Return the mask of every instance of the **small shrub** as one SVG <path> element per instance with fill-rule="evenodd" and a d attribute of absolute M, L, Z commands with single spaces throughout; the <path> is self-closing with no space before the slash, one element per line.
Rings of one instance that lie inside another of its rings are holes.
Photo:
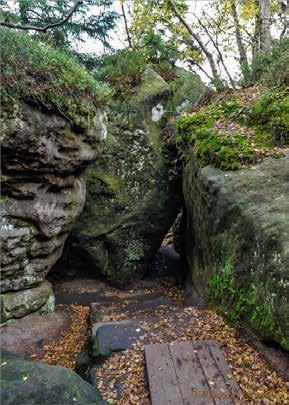
<path fill-rule="evenodd" d="M 125 49 L 110 55 L 104 55 L 99 61 L 99 68 L 96 72 L 96 77 L 100 80 L 106 80 L 116 89 L 117 93 L 123 93 L 129 88 L 134 87 L 140 83 L 142 73 L 148 61 L 148 59 L 143 52 L 137 51 L 133 51 L 129 49 Z"/>
<path fill-rule="evenodd" d="M 11 104 L 14 100 L 19 98 L 32 101 L 40 104 L 50 110 L 58 110 L 63 114 L 71 118 L 78 114 L 83 115 L 89 115 L 91 111 L 91 107 L 100 105 L 106 102 L 111 95 L 111 91 L 108 86 L 95 80 L 87 71 L 84 67 L 77 62 L 72 56 L 63 51 L 53 49 L 32 38 L 27 33 L 20 33 L 6 29 L 0 29 L 1 50 L 1 100 L 2 104 Z"/>
<path fill-rule="evenodd" d="M 256 57 L 252 64 L 252 76 L 253 80 L 257 80 L 270 87 L 276 86 L 289 85 L 289 38 L 283 38 L 282 40 L 274 42 L 272 47 L 267 51 L 261 54 Z"/>
<path fill-rule="evenodd" d="M 105 55 L 98 60 L 99 67 L 96 71 L 96 77 L 101 80 L 106 80 L 116 89 L 117 94 L 133 93 L 135 87 L 141 82 L 141 75 L 148 65 L 152 65 L 155 71 L 167 80 L 172 80 L 174 77 L 173 68 L 179 54 L 175 46 L 172 42 L 163 40 L 161 36 L 151 31 L 144 35 L 140 44 L 140 49 L 126 49 L 120 50 L 111 55 Z"/>
<path fill-rule="evenodd" d="M 272 134 L 277 144 L 288 145 L 289 141 L 289 88 L 285 89 L 277 90 L 266 93 L 262 96 L 253 108 L 251 112 L 251 120 L 254 125 L 258 125 L 263 132 L 268 132 Z"/>

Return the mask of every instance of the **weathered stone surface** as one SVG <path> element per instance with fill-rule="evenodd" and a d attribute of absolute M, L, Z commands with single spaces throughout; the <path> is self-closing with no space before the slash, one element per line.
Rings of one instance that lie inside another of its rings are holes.
<path fill-rule="evenodd" d="M 251 168 L 234 172 L 224 172 L 209 166 L 200 169 L 192 153 L 185 169 L 184 180 L 184 191 L 186 210 L 186 264 L 194 289 L 205 301 L 208 296 L 234 319 L 240 317 L 246 320 L 250 326 L 264 338 L 277 341 L 285 348 L 289 349 L 289 153 L 287 149 L 286 157 L 278 159 L 268 158 L 261 163 Z"/>
<path fill-rule="evenodd" d="M 149 67 L 143 74 L 141 83 L 133 96 L 122 101 L 116 99 L 107 114 L 108 122 L 108 134 L 102 156 L 93 167 L 89 169 L 88 184 L 88 196 L 85 208 L 74 228 L 70 254 L 75 255 L 67 266 L 70 268 L 77 263 L 77 259 L 86 260 L 87 265 L 107 279 L 120 284 L 124 284 L 135 278 L 140 277 L 145 273 L 152 259 L 158 250 L 165 235 L 174 221 L 180 206 L 180 201 L 174 184 L 169 182 L 166 152 L 163 141 L 162 129 L 167 116 L 165 111 L 172 111 L 171 87 L 155 72 Z M 194 76 L 197 85 L 192 89 L 196 92 L 195 102 L 203 89 L 199 78 Z M 177 90 L 182 80 L 177 78 Z M 177 102 L 185 100 L 179 95 Z"/>
<path fill-rule="evenodd" d="M 1 271 L 1 292 L 16 291 L 36 286 L 43 281 L 51 268 L 62 254 L 63 245 L 75 219 L 79 214 L 84 206 L 86 191 L 84 172 L 86 167 L 95 159 L 103 129 L 101 129 L 99 113 L 92 122 L 86 123 L 87 127 L 76 127 L 62 117 L 55 114 L 49 114 L 37 108 L 23 103 L 7 109 L 1 109 L 1 116 L 2 142 L 1 146 L 2 182 L 1 212 L 2 222 L 0 233 L 2 245 L 1 258 L 2 262 Z"/>
<path fill-rule="evenodd" d="M 207 89 L 205 85 L 198 76 L 182 68 L 175 68 L 175 78 L 171 84 L 171 88 L 173 96 L 171 100 L 172 106 L 178 113 L 183 112 L 192 108 L 196 104 Z"/>
<path fill-rule="evenodd" d="M 90 405 L 104 405 L 107 403 L 101 400 L 100 394 L 89 384 L 83 380 L 74 372 L 63 367 L 27 361 L 5 350 L 1 350 L 1 403 L 7 405 L 14 405 L 33 404 L 38 405 L 42 404 L 57 405 L 85 404 Z"/>
<path fill-rule="evenodd" d="M 134 297 L 126 297 L 122 299 L 114 300 L 113 305 L 109 305 L 109 302 L 104 303 L 99 301 L 97 302 L 91 303 L 90 316 L 90 324 L 97 324 L 107 317 L 117 314 L 125 314 L 127 319 L 133 318 L 135 319 L 139 317 L 142 318 L 146 315 L 153 315 L 159 308 L 170 307 L 174 307 L 174 302 L 169 298 L 165 296 L 161 293 L 149 293 L 141 295 L 137 295 Z"/>
<path fill-rule="evenodd" d="M 100 322 L 92 325 L 92 346 L 91 353 L 93 357 L 104 357 L 108 356 L 113 352 L 122 351 L 132 347 L 133 343 L 137 341 L 142 333 L 143 333 L 143 329 L 140 328 L 138 322 L 134 321 L 126 320 L 121 321 L 109 322 Z"/>
<path fill-rule="evenodd" d="M 4 322 L 12 318 L 20 318 L 32 312 L 39 311 L 43 313 L 50 312 L 54 311 L 54 297 L 52 287 L 50 283 L 46 281 L 37 286 L 26 290 L 21 290 L 14 292 L 9 292 L 1 295 L 1 321 Z"/>
<path fill-rule="evenodd" d="M 61 335 L 64 331 L 69 329 L 71 322 L 70 316 L 62 311 L 56 311 L 47 314 L 41 315 L 38 312 L 30 314 L 20 319 L 16 319 L 1 326 L 1 346 L 2 348 L 27 358 L 33 354 L 41 356 L 43 355 L 43 346 L 50 344 L 55 340 L 60 339 Z"/>

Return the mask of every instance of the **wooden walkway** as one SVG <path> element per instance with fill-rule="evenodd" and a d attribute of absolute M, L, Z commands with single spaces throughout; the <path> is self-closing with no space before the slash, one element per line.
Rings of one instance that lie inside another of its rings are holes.
<path fill-rule="evenodd" d="M 227 405 L 235 404 L 240 390 L 232 375 L 224 356 L 214 341 L 196 341 L 194 342 L 177 342 L 169 344 L 154 344 L 145 346 L 145 353 L 147 372 L 151 396 L 152 405 Z"/>

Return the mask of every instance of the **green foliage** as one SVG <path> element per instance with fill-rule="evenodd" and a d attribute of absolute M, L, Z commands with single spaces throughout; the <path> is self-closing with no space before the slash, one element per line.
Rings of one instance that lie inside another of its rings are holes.
<path fill-rule="evenodd" d="M 194 152 L 201 165 L 206 165 L 210 164 L 225 170 L 236 170 L 241 168 L 248 164 L 253 163 L 255 160 L 253 149 L 249 141 L 241 134 L 237 134 L 231 137 L 222 137 L 217 131 L 213 131 L 210 129 L 203 128 L 201 129 L 197 129 L 192 133 L 191 140 L 194 146 Z"/>
<path fill-rule="evenodd" d="M 83 39 L 84 35 L 101 41 L 107 46 L 108 35 L 110 30 L 114 27 L 118 14 L 110 9 L 112 5 L 112 0 L 83 0 L 71 18 L 64 24 L 45 33 L 34 32 L 34 36 L 40 36 L 41 40 L 54 46 L 70 48 L 72 41 Z M 14 1 L 16 7 L 11 11 L 10 0 L 2 0 L 0 9 L 4 15 L 9 21 L 18 22 L 22 24 L 31 24 L 42 27 L 49 22 L 60 21 L 69 12 L 72 2 L 65 0 L 18 0 Z M 101 7 L 96 14 L 92 7 Z"/>
<path fill-rule="evenodd" d="M 254 124 L 259 126 L 262 131 L 272 133 L 276 142 L 282 145 L 289 145 L 289 88 L 279 90 L 271 91 L 262 95 L 258 102 L 256 103 L 251 112 L 251 119 Z"/>
<path fill-rule="evenodd" d="M 163 40 L 161 36 L 157 35 L 151 31 L 143 37 L 140 49 L 126 49 L 118 51 L 111 55 L 104 55 L 99 61 L 99 69 L 95 71 L 97 78 L 101 80 L 107 80 L 116 90 L 118 94 L 124 94 L 128 92 L 134 92 L 134 88 L 141 82 L 141 75 L 148 64 L 152 65 L 154 69 L 162 76 L 169 80 L 173 78 L 173 69 L 174 63 L 177 58 L 177 51 L 171 42 Z"/>
<path fill-rule="evenodd" d="M 178 135 L 176 141 L 193 146 L 195 155 L 199 162 L 203 166 L 210 164 L 225 170 L 236 170 L 254 163 L 262 157 L 268 155 L 276 157 L 283 156 L 281 151 L 274 151 L 274 146 L 288 146 L 289 142 L 289 89 L 284 87 L 262 94 L 254 106 L 240 106 L 236 95 L 219 100 L 208 106 L 202 108 L 196 112 L 182 116 L 177 122 Z M 231 128 L 231 133 L 227 128 Z"/>
<path fill-rule="evenodd" d="M 1 49 L 1 100 L 3 104 L 11 104 L 13 100 L 21 98 L 41 105 L 49 110 L 56 110 L 72 119 L 76 115 L 90 115 L 91 108 L 99 105 L 103 103 L 110 97 L 111 91 L 107 85 L 100 83 L 93 78 L 82 65 L 79 64 L 75 59 L 65 52 L 53 49 L 33 39 L 27 34 L 20 33 L 10 30 L 0 29 Z"/>
<path fill-rule="evenodd" d="M 243 320 L 243 318 L 249 319 L 249 323 L 255 330 L 260 332 L 263 337 L 282 336 L 281 332 L 275 321 L 276 317 L 273 312 L 273 306 L 269 296 L 264 297 L 264 291 L 257 291 L 256 287 L 252 283 L 248 289 L 240 288 L 237 284 L 233 272 L 232 264 L 228 263 L 212 277 L 208 284 L 208 295 L 210 303 L 217 306 L 221 313 L 225 314 L 229 321 L 234 322 Z"/>
<path fill-rule="evenodd" d="M 118 93 L 124 92 L 126 88 L 134 87 L 140 82 L 141 78 L 141 74 L 144 69 L 146 65 L 147 61 L 146 57 L 143 52 L 139 51 L 133 51 L 129 49 L 125 49 L 115 53 L 111 55 L 104 55 L 100 60 L 100 67 L 96 73 L 96 77 L 101 80 L 106 80 L 115 88 Z"/>
<path fill-rule="evenodd" d="M 249 300 L 245 296 L 244 292 L 236 287 L 231 264 L 226 264 L 219 272 L 212 277 L 208 285 L 208 289 L 209 301 L 213 304 L 217 302 L 221 310 L 226 311 L 227 316 L 230 321 L 234 321 L 239 320 L 243 313 L 247 311 L 249 304 Z"/>
<path fill-rule="evenodd" d="M 140 42 L 140 47 L 145 54 L 147 59 L 155 68 L 161 75 L 169 75 L 172 71 L 172 69 L 175 64 L 177 59 L 180 58 L 180 53 L 177 48 L 174 42 L 170 40 L 164 40 L 163 36 L 159 34 L 156 34 L 153 30 L 149 30 L 146 35 L 143 36 Z"/>
<path fill-rule="evenodd" d="M 223 136 L 220 131 L 214 129 L 215 123 L 222 118 L 231 118 L 240 107 L 236 99 L 233 95 L 227 102 L 223 101 L 214 105 L 204 109 L 191 115 L 185 115 L 179 119 L 177 123 L 181 139 L 190 143 L 194 148 L 194 152 L 196 157 L 202 166 L 210 164 L 225 170 L 236 170 L 255 162 L 255 156 L 253 148 L 249 140 L 241 133 L 237 133 Z"/>
<path fill-rule="evenodd" d="M 260 54 L 256 57 L 252 64 L 252 74 L 253 80 L 257 80 L 270 87 L 274 86 L 289 85 L 289 38 L 283 38 L 282 40 L 274 42 L 272 47 L 267 51 Z"/>

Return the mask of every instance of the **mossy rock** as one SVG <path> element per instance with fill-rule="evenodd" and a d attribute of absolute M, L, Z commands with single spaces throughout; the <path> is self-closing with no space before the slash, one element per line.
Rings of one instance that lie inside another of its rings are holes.
<path fill-rule="evenodd" d="M 140 277 L 147 271 L 167 232 L 173 223 L 179 211 L 181 198 L 177 184 L 169 179 L 169 162 L 172 158 L 164 141 L 163 130 L 171 113 L 171 99 L 175 91 L 179 91 L 184 80 L 191 83 L 190 94 L 195 93 L 192 103 L 199 98 L 203 90 L 197 77 L 180 69 L 176 89 L 172 89 L 168 83 L 149 65 L 142 74 L 141 81 L 135 88 L 135 93 L 128 95 L 124 101 L 122 96 L 113 101 L 107 111 L 107 137 L 101 156 L 93 167 L 89 169 L 87 179 L 87 199 L 85 207 L 74 228 L 72 240 L 72 248 L 69 252 L 71 259 L 68 267 L 78 262 L 81 268 L 85 259 L 88 267 L 97 274 L 116 284 L 121 285 Z M 78 260 L 80 256 L 82 263 Z"/>
<path fill-rule="evenodd" d="M 50 312 L 54 312 L 54 297 L 52 287 L 50 283 L 45 281 L 39 285 L 32 288 L 27 289 L 18 291 L 9 292 L 0 296 L 1 300 L 1 322 L 4 322 L 12 318 L 20 318 L 30 313 L 34 312 L 39 311 L 43 313 Z"/>
<path fill-rule="evenodd" d="M 115 100 L 107 111 L 108 123 L 108 134 L 101 157 L 88 172 L 87 183 L 88 195 L 84 210 L 74 227 L 72 252 L 81 252 L 81 258 L 86 257 L 88 265 L 97 273 L 116 283 L 121 284 L 142 276 L 159 248 L 164 237 L 174 221 L 180 206 L 180 198 L 173 183 L 169 181 L 167 151 L 163 141 L 162 130 L 166 121 L 166 112 L 170 105 L 171 90 L 169 85 L 149 66 L 143 74 L 141 83 L 137 86 L 135 94 L 128 97 L 125 101 Z M 75 263 L 77 259 L 72 259 L 70 264 Z"/>
<path fill-rule="evenodd" d="M 236 170 L 251 166 L 267 156 L 279 157 L 283 155 L 282 147 L 289 147 L 289 97 L 287 88 L 279 88 L 273 91 L 264 88 L 260 91 L 256 86 L 255 90 L 257 97 L 252 97 L 252 90 L 243 89 L 233 94 L 229 93 L 220 94 L 210 105 L 204 106 L 193 112 L 182 115 L 176 122 L 178 147 L 186 154 L 193 148 L 195 157 L 201 166 L 211 165 L 224 170 Z"/>
<path fill-rule="evenodd" d="M 182 68 L 174 67 L 174 80 L 170 84 L 172 94 L 171 101 L 171 106 L 172 110 L 175 110 L 180 113 L 190 109 L 197 104 L 200 99 L 204 94 L 206 92 L 207 88 L 198 75 L 192 73 Z"/>
<path fill-rule="evenodd" d="M 74 372 L 64 367 L 45 364 L 25 360 L 18 356 L 1 349 L 1 403 L 8 405 L 20 405 L 27 404 L 36 405 L 45 404 L 54 405 L 65 404 L 70 405 L 72 404 L 103 405 L 107 403 L 101 399 L 100 393 L 94 387 L 83 380 Z"/>
<path fill-rule="evenodd" d="M 187 272 L 191 276 L 193 285 L 203 301 L 208 301 L 219 309 L 234 322 L 242 320 L 246 323 L 265 340 L 278 342 L 284 349 L 289 350 L 289 258 L 288 254 L 289 234 L 289 195 L 288 191 L 289 161 L 289 153 L 287 149 L 284 157 L 279 159 L 267 158 L 261 163 L 250 168 L 237 171 L 224 171 L 208 166 L 201 168 L 192 152 L 185 168 L 183 187 L 185 200 L 186 215 L 185 254 Z"/>

